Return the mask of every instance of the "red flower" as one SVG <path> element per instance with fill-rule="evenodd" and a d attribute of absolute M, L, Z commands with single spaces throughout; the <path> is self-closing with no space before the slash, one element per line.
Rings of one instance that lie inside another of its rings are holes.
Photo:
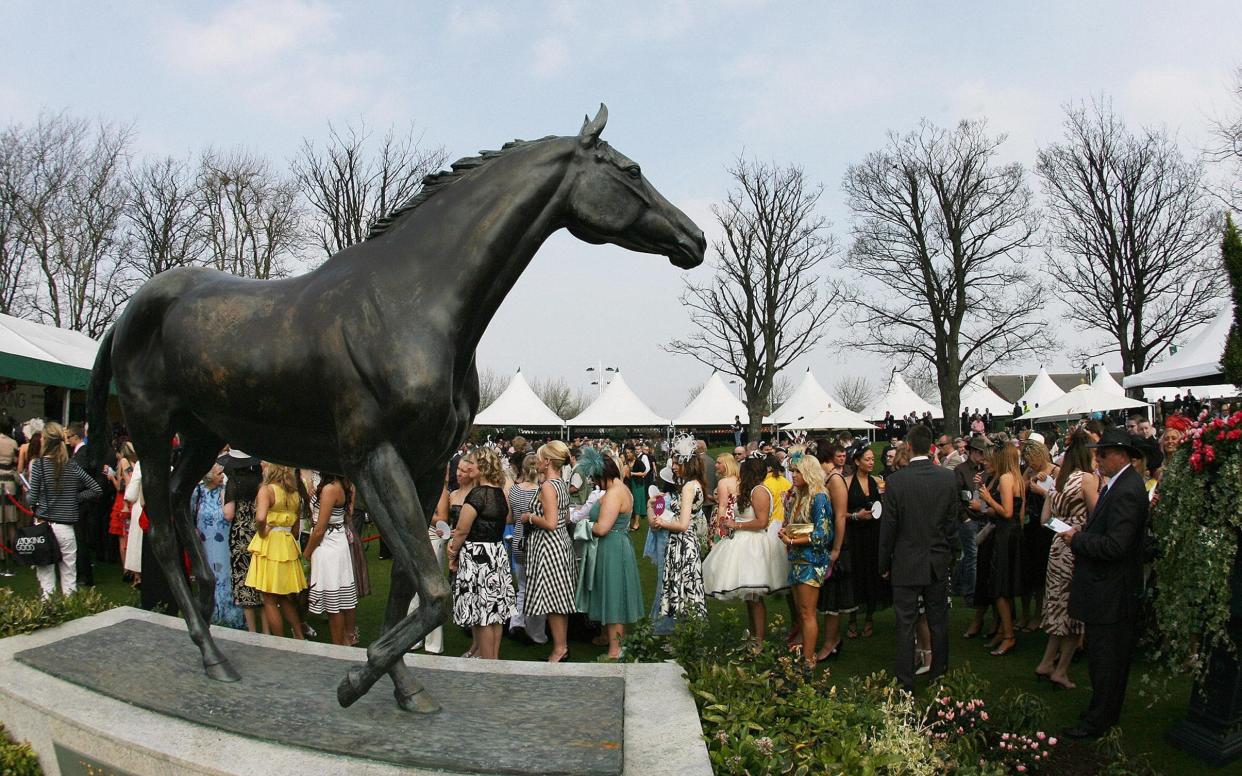
<path fill-rule="evenodd" d="M 1204 448 L 1204 456 L 1208 464 L 1209 463 L 1213 463 L 1216 458 L 1216 453 L 1214 448 L 1210 445 L 1206 445 Z"/>
<path fill-rule="evenodd" d="M 1203 468 L 1202 463 L 1202 458 L 1200 452 L 1193 452 L 1189 459 L 1190 464 L 1192 469 L 1197 473 L 1201 472 Z"/>
<path fill-rule="evenodd" d="M 1226 438 L 1230 441 L 1237 441 L 1242 438 L 1242 429 L 1235 428 L 1227 433 Z"/>

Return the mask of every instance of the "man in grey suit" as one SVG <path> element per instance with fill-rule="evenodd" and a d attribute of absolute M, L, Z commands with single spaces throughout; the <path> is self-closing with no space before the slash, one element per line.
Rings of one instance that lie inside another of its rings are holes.
<path fill-rule="evenodd" d="M 904 689 L 913 692 L 915 623 L 918 617 L 919 596 L 922 596 L 931 636 L 932 662 L 929 678 L 935 680 L 948 669 L 948 588 L 949 568 L 952 558 L 952 539 L 956 534 L 961 507 L 956 477 L 953 472 L 932 463 L 929 457 L 932 433 L 925 425 L 914 425 L 905 438 L 913 455 L 908 466 L 891 475 L 887 480 L 882 505 L 879 566 L 881 574 L 891 580 L 897 628 L 896 678 Z"/>

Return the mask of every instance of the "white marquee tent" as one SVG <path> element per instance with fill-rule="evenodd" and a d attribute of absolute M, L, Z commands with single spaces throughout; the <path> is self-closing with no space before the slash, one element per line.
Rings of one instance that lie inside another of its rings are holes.
<path fill-rule="evenodd" d="M 1023 395 L 1019 398 L 1018 403 L 1028 407 L 1033 411 L 1037 405 L 1042 409 L 1045 405 L 1066 393 L 1052 380 L 1045 367 L 1041 367 L 1035 379 Z"/>
<path fill-rule="evenodd" d="M 475 426 L 520 427 L 561 427 L 566 423 L 550 409 L 534 392 L 519 369 L 514 375 L 505 390 L 486 408 L 477 414 L 474 421 Z"/>
<path fill-rule="evenodd" d="M 1153 386 L 1193 386 L 1219 383 L 1223 375 L 1221 363 L 1229 330 L 1232 323 L 1232 308 L 1227 306 L 1189 342 L 1166 360 L 1144 371 L 1124 378 L 1123 383 L 1126 388 L 1135 388 Z"/>
<path fill-rule="evenodd" d="M 763 419 L 765 423 L 771 423 L 781 426 L 804 419 L 809 419 L 817 415 L 828 406 L 842 406 L 840 402 L 823 388 L 808 368 L 802 380 L 787 400 L 768 417 Z"/>
<path fill-rule="evenodd" d="M 714 372 L 697 395 L 672 422 L 675 427 L 727 426 L 733 424 L 735 416 L 740 417 L 742 424 L 748 423 L 748 413 L 745 404 L 733 395 L 719 372 Z"/>
<path fill-rule="evenodd" d="M 633 392 L 625 381 L 622 375 L 618 372 L 604 389 L 599 397 L 577 416 L 568 420 L 567 424 L 576 427 L 663 427 L 669 425 L 669 420 L 656 414 Z"/>
<path fill-rule="evenodd" d="M 843 406 L 834 404 L 827 407 L 813 417 L 800 420 L 786 426 L 782 430 L 797 431 L 795 430 L 873 429 L 878 428 L 867 421 L 860 415 Z"/>
<path fill-rule="evenodd" d="M 1142 401 L 1128 398 L 1092 384 L 1081 384 L 1070 391 L 1023 415 L 1021 420 L 1049 420 L 1074 419 L 1094 412 L 1129 409 L 1147 409 L 1148 405 Z"/>
<path fill-rule="evenodd" d="M 916 394 L 898 373 L 894 372 L 883 396 L 882 396 L 862 411 L 862 416 L 871 419 L 882 419 L 888 411 L 897 417 L 907 416 L 912 410 L 921 417 L 925 412 L 930 412 L 933 418 L 940 419 L 944 417 L 941 407 L 931 404 Z"/>
<path fill-rule="evenodd" d="M 980 376 L 976 376 L 961 390 L 959 406 L 962 411 L 981 412 L 991 411 L 993 415 L 1005 416 L 1012 412 L 1012 405 L 988 386 Z"/>
<path fill-rule="evenodd" d="M 1111 374 L 1107 369 L 1098 369 L 1091 383 L 1093 387 L 1121 396 L 1125 396 L 1125 388 L 1115 380 Z"/>

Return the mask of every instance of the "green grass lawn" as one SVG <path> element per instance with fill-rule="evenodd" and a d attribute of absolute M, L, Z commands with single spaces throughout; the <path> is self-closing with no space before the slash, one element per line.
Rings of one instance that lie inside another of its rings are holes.
<path fill-rule="evenodd" d="M 1010 656 L 991 657 L 979 639 L 962 640 L 972 612 L 956 599 L 950 622 L 950 668 L 966 665 L 990 682 L 995 696 L 1008 687 L 1018 687 L 1040 697 L 1051 708 L 1054 731 L 1074 721 L 1089 699 L 1089 684 L 1085 660 L 1072 666 L 1071 675 L 1079 688 L 1069 691 L 1056 690 L 1049 683 L 1036 681 L 1033 672 L 1046 643 L 1042 634 L 1021 634 L 1017 648 Z M 1220 773 L 1170 747 L 1162 738 L 1166 729 L 1185 714 L 1190 684 L 1183 680 L 1172 682 L 1170 696 L 1150 706 L 1138 693 L 1140 675 L 1151 668 L 1141 655 L 1134 668 L 1122 723 L 1127 748 L 1134 754 L 1145 754 L 1159 771 L 1172 774 Z M 892 670 L 895 652 L 893 616 L 891 610 L 876 614 L 874 636 L 847 640 L 840 659 L 823 666 L 841 678 Z M 366 544 L 373 592 L 360 602 L 357 618 L 364 645 L 379 634 L 391 562 L 378 559 L 378 542 Z M 96 576 L 99 591 L 114 601 L 133 603 L 132 591 L 121 579 L 117 565 L 97 565 Z M 543 660 L 548 656 L 549 646 L 526 646 L 506 638 L 500 650 L 503 660 Z M 647 528 L 632 535 L 648 606 L 655 583 L 655 567 L 640 555 Z M 444 655 L 459 655 L 469 647 L 469 636 L 460 628 L 450 625 L 445 628 Z M 27 596 L 38 591 L 32 570 L 22 569 L 16 578 L 0 578 L 0 582 Z M 570 644 L 573 662 L 595 661 L 604 649 L 578 642 Z M 782 598 L 769 599 L 769 617 L 779 614 L 788 622 L 788 611 Z M 310 621 L 319 633 L 317 640 L 327 641 L 326 620 L 312 616 Z M 742 603 L 709 602 L 709 613 L 722 611 L 726 605 L 741 607 Z"/>

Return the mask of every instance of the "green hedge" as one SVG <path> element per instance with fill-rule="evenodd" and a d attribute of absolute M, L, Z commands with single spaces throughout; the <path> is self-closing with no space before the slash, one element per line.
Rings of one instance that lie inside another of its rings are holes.
<path fill-rule="evenodd" d="M 9 735 L 3 724 L 0 722 L 0 776 L 40 776 L 43 772 L 33 750 L 28 743 L 17 743 Z"/>
<path fill-rule="evenodd" d="M 92 588 L 84 588 L 67 597 L 56 594 L 48 598 L 28 597 L 19 595 L 9 588 L 0 588 L 0 638 L 30 633 L 41 629 L 58 625 L 71 620 L 105 611 L 123 604 L 111 601 Z"/>

